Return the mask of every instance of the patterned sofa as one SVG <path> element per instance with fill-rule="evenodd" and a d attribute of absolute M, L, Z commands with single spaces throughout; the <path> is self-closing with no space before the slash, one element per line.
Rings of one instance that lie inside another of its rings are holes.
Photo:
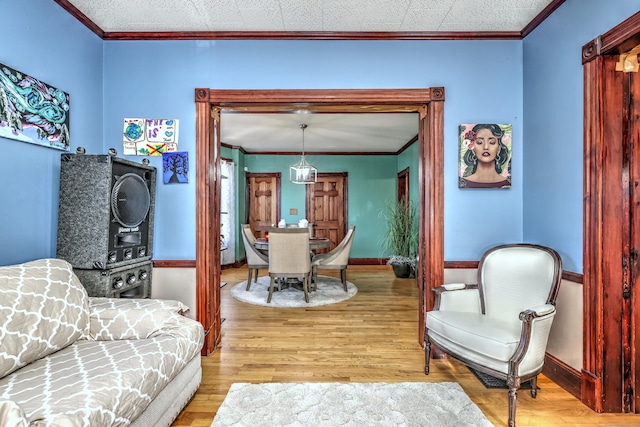
<path fill-rule="evenodd" d="M 169 426 L 199 388 L 201 377 L 200 353 L 203 343 L 203 329 L 200 323 L 181 315 L 188 308 L 179 302 L 148 299 L 114 299 L 89 297 L 68 262 L 57 259 L 45 259 L 12 266 L 0 267 L 0 426 L 101 426 Z"/>

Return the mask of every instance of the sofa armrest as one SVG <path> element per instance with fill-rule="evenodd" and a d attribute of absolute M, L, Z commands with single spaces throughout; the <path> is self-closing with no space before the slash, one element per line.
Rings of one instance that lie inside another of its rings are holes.
<path fill-rule="evenodd" d="M 145 339 L 158 335 L 166 329 L 170 329 L 179 323 L 179 318 L 185 318 L 181 314 L 187 307 L 177 301 L 166 300 L 140 299 L 91 298 L 89 303 L 90 325 L 89 339 L 100 340 Z"/>
<path fill-rule="evenodd" d="M 23 427 L 28 427 L 29 423 L 24 412 L 16 402 L 9 400 L 0 399 L 0 426 Z"/>
<path fill-rule="evenodd" d="M 471 285 L 462 283 L 443 284 L 433 290 L 435 295 L 434 310 L 450 311 L 469 312 L 479 313 L 482 311 L 478 286 L 474 284 Z"/>
<path fill-rule="evenodd" d="M 166 309 L 184 315 L 189 312 L 189 307 L 179 301 L 175 300 L 155 299 L 147 298 L 143 299 L 119 298 L 89 297 L 89 305 L 90 309 L 102 310 L 107 309 Z"/>

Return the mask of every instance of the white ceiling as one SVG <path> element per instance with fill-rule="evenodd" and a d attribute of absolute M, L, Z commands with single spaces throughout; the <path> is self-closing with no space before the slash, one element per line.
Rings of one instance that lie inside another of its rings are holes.
<path fill-rule="evenodd" d="M 520 32 L 554 0 L 107 0 L 69 0 L 69 2 L 104 32 L 260 32 Z M 418 134 L 418 119 L 416 113 L 398 114 L 222 114 L 221 139 L 223 143 L 244 148 L 248 152 L 293 152 L 302 149 L 302 132 L 298 126 L 302 123 L 308 124 L 305 134 L 306 152 L 396 152 Z"/>
<path fill-rule="evenodd" d="M 302 150 L 303 132 L 299 124 L 307 124 L 304 134 L 305 152 L 396 152 L 418 134 L 418 113 L 322 114 L 245 114 L 222 113 L 221 121 L 221 141 L 232 146 L 241 146 L 246 152 L 298 152 Z"/>
<path fill-rule="evenodd" d="M 138 32 L 143 31 L 162 32 L 205 31 L 279 31 L 384 32 L 463 31 L 467 32 L 510 31 L 520 31 L 536 17 L 553 0 L 107 0 L 68 0 L 78 9 L 105 32 Z"/>

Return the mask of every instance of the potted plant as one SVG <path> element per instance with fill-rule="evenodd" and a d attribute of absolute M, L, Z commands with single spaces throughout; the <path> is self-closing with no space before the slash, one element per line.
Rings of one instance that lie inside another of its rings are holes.
<path fill-rule="evenodd" d="M 411 277 L 414 273 L 416 265 L 416 258 L 418 246 L 418 236 L 416 220 L 417 206 L 412 200 L 407 203 L 403 201 L 394 201 L 386 204 L 381 213 L 382 218 L 387 222 L 387 232 L 383 235 L 382 246 L 387 252 L 391 254 L 386 264 L 392 266 L 396 277 L 401 278 Z"/>

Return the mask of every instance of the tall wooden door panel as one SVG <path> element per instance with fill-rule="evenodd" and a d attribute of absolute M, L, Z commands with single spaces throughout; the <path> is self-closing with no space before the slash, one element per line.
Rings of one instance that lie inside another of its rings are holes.
<path fill-rule="evenodd" d="M 280 173 L 246 173 L 247 204 L 246 208 L 248 213 L 248 222 L 254 235 L 258 238 L 265 237 L 265 233 L 272 224 L 277 224 L 280 216 Z"/>
<path fill-rule="evenodd" d="M 342 240 L 346 234 L 347 222 L 347 173 L 319 173 L 316 184 L 307 185 L 306 196 L 306 209 L 308 221 L 314 225 L 314 235 L 318 237 L 330 238 L 331 243 L 330 247 L 325 250 L 316 252 L 327 252 L 336 247 Z"/>

